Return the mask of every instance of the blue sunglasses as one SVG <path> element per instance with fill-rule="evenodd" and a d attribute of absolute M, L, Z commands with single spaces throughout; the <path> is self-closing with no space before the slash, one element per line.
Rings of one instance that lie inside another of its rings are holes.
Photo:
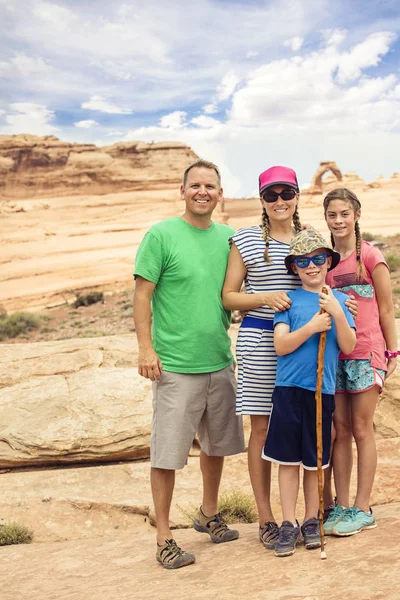
<path fill-rule="evenodd" d="M 321 266 L 325 264 L 328 257 L 328 255 L 324 253 L 323 254 L 319 254 L 312 257 L 295 257 L 293 258 L 293 262 L 295 263 L 298 268 L 305 268 L 309 266 L 311 261 L 312 263 L 317 266 Z"/>

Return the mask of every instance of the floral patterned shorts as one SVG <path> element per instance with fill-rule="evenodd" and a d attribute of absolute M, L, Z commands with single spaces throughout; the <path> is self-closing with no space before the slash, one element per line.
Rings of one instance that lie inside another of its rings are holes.
<path fill-rule="evenodd" d="M 344 392 L 355 393 L 364 391 L 370 389 L 377 384 L 381 391 L 383 387 L 386 372 L 371 366 L 370 360 L 339 360 L 336 378 L 336 393 Z"/>

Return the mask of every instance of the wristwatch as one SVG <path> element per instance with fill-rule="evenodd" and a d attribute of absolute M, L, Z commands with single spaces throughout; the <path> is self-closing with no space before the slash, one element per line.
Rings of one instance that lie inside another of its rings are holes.
<path fill-rule="evenodd" d="M 389 350 L 385 350 L 385 357 L 389 359 L 394 358 L 400 355 L 400 351 L 395 351 L 393 352 Z"/>

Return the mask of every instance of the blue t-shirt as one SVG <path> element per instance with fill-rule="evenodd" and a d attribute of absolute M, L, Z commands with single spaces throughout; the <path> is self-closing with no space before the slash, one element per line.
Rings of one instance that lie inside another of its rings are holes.
<path fill-rule="evenodd" d="M 316 387 L 316 379 L 318 348 L 320 334 L 316 333 L 306 340 L 297 350 L 284 356 L 278 356 L 276 386 L 299 387 L 314 391 Z M 314 315 L 319 311 L 319 294 L 300 288 L 287 294 L 293 302 L 287 311 L 276 313 L 274 317 L 274 326 L 278 323 L 287 323 L 290 327 L 291 332 L 299 329 L 311 320 Z M 332 317 L 332 328 L 326 332 L 326 346 L 324 358 L 324 368 L 322 392 L 328 394 L 335 394 L 336 373 L 340 349 L 337 343 L 337 337 L 334 319 Z M 334 295 L 340 303 L 350 326 L 355 328 L 354 319 L 344 303 L 348 298 L 345 294 L 333 290 Z"/>

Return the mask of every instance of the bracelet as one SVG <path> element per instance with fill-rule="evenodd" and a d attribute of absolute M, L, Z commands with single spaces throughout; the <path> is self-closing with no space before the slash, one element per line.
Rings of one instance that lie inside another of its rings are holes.
<path fill-rule="evenodd" d="M 394 358 L 398 356 L 400 356 L 400 351 L 394 351 L 394 352 L 387 350 L 385 350 L 385 354 L 384 352 L 385 357 L 389 359 Z"/>

